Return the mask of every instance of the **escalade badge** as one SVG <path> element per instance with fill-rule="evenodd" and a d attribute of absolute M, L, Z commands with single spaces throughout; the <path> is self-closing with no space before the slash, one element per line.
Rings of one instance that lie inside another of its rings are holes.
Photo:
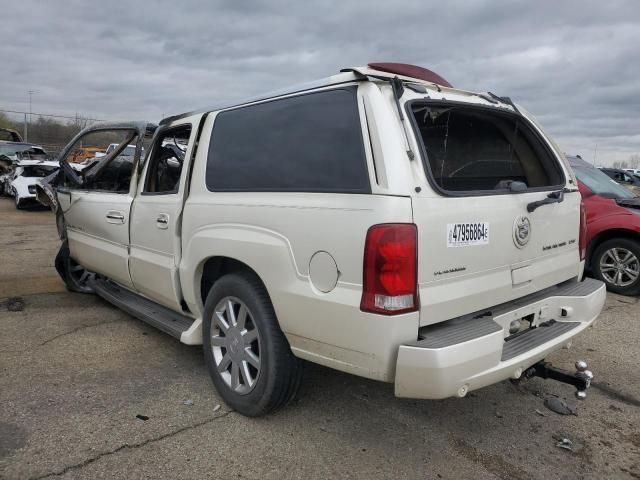
<path fill-rule="evenodd" d="M 528 242 L 530 238 L 531 226 L 529 218 L 525 216 L 518 216 L 515 220 L 513 230 L 513 238 L 514 242 L 518 248 L 523 248 Z"/>

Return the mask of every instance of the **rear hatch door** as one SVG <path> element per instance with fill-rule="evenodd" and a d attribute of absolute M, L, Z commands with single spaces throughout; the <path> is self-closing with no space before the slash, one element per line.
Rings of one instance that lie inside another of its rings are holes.
<path fill-rule="evenodd" d="M 414 220 L 419 230 L 419 280 L 421 309 L 420 324 L 425 325 L 476 312 L 532 293 L 576 276 L 579 270 L 578 238 L 581 198 L 571 174 L 540 131 L 517 112 L 489 107 L 468 106 L 458 103 L 411 101 L 408 108 L 421 150 L 430 187 L 413 197 Z"/>

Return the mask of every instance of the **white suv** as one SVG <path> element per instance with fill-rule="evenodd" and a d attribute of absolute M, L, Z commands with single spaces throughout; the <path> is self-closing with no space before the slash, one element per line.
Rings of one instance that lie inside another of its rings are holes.
<path fill-rule="evenodd" d="M 143 143 L 154 127 L 143 123 L 99 124 L 80 133 L 60 156 L 64 173 L 57 184 L 58 219 L 64 241 L 56 263 L 70 289 L 95 293 L 189 345 L 203 344 L 206 362 L 218 392 L 231 407 L 247 415 L 261 415 L 283 405 L 297 392 L 303 359 L 372 379 L 395 383 L 396 396 L 429 399 L 457 396 L 502 380 L 550 372 L 542 360 L 593 323 L 606 300 L 604 284 L 590 279 L 581 282 L 585 247 L 580 192 L 563 156 L 532 118 L 508 99 L 454 89 L 432 72 L 407 65 L 380 64 L 347 70 L 326 79 L 262 97 L 167 118 L 155 130 L 145 162 L 140 157 Z M 76 145 L 88 135 L 121 135 L 119 147 L 84 172 L 78 172 L 63 161 Z M 583 395 L 590 375 L 581 364 L 578 375 L 565 374 Z M 137 146 L 129 162 L 114 161 L 129 143 Z"/>

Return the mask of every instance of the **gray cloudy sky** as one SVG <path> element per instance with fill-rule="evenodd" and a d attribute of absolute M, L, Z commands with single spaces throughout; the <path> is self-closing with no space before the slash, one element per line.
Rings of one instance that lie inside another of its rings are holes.
<path fill-rule="evenodd" d="M 23 0 L 3 9 L 0 36 L 0 109 L 28 110 L 28 90 L 34 88 L 33 111 L 111 119 L 143 118 L 157 121 L 163 116 L 334 74 L 341 68 L 376 61 L 393 61 L 416 64 L 432 68 L 458 87 L 510 96 L 534 114 L 567 152 L 580 154 L 591 161 L 597 143 L 599 161 L 607 163 L 640 152 L 640 5 L 638 1 L 424 1 L 296 1 L 272 0 L 268 2 L 194 0 L 181 2 L 160 0 L 90 2 L 75 0 L 45 2 Z"/>

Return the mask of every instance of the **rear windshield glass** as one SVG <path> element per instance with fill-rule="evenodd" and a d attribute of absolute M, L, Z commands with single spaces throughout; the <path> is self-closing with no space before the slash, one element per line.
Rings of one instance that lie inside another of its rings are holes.
<path fill-rule="evenodd" d="M 25 177 L 33 177 L 44 178 L 58 169 L 58 167 L 48 166 L 25 166 L 22 175 Z"/>
<path fill-rule="evenodd" d="M 523 182 L 528 189 L 555 187 L 564 184 L 564 178 L 556 160 L 526 122 L 520 117 L 486 109 L 454 105 L 427 105 L 423 103 L 414 103 L 411 109 L 423 143 L 427 169 L 438 187 L 444 191 L 457 192 L 508 191 L 512 182 Z"/>

